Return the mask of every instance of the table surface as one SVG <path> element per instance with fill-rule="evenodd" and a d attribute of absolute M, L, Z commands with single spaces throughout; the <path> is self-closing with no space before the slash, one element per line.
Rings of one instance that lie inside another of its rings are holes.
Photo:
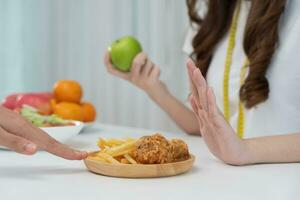
<path fill-rule="evenodd" d="M 46 200 L 63 199 L 70 199 L 75 200 L 84 199 L 88 200 L 113 199 L 212 199 L 241 199 L 245 200 L 250 199 L 273 199 L 287 200 L 290 199 L 299 199 L 300 193 L 300 164 L 269 164 L 239 167 L 226 165 L 211 155 L 201 138 L 196 136 L 189 136 L 182 133 L 162 133 L 169 138 L 175 137 L 184 139 L 188 144 L 192 153 L 196 155 L 196 161 L 193 169 L 188 173 L 172 177 L 148 179 L 135 179 L 115 178 L 97 175 L 87 171 L 82 161 L 69 161 L 56 157 L 45 152 L 39 152 L 34 156 L 24 156 L 5 150 L 0 150 L 0 199 L 6 200 L 13 199 L 31 200 L 40 199 Z M 102 124 L 98 124 L 70 140 L 68 144 L 78 149 L 91 150 L 97 149 L 96 142 L 99 137 L 109 138 L 110 137 L 138 137 L 147 134 L 153 133 L 153 131 L 147 130 L 107 125 Z"/>

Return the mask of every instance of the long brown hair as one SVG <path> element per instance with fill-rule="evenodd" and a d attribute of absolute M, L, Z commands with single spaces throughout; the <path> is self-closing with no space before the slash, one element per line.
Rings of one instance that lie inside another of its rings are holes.
<path fill-rule="evenodd" d="M 240 98 L 245 104 L 248 109 L 268 99 L 269 89 L 268 81 L 266 77 L 266 73 L 271 61 L 273 55 L 278 45 L 279 40 L 278 29 L 280 18 L 285 8 L 286 0 L 251 0 L 251 7 L 246 24 L 243 44 L 244 50 L 250 62 L 249 67 L 249 73 L 240 89 Z M 204 76 L 206 76 L 215 48 L 218 43 L 229 29 L 237 1 L 238 0 L 208 0 L 207 5 L 208 9 L 206 15 L 202 18 L 198 15 L 197 4 L 197 0 L 186 0 L 190 19 L 194 23 L 198 25 L 199 29 L 192 41 L 192 45 L 194 50 L 191 56 L 195 58 L 196 64 L 200 69 Z"/>

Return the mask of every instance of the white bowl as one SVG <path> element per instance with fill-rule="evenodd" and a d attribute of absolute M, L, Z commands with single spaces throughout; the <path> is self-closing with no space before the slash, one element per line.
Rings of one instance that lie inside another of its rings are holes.
<path fill-rule="evenodd" d="M 87 130 L 91 128 L 95 125 L 95 122 L 85 122 L 83 127 L 81 131 L 81 132 L 85 132 Z"/>
<path fill-rule="evenodd" d="M 85 125 L 81 122 L 77 121 L 71 121 L 76 125 L 66 126 L 48 127 L 46 127 L 40 128 L 52 137 L 56 139 L 58 141 L 62 143 L 66 142 L 66 141 L 75 136 L 78 135 L 84 126 Z"/>

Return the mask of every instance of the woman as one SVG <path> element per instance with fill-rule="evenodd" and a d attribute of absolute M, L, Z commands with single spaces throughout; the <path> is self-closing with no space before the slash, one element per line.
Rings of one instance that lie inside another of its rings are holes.
<path fill-rule="evenodd" d="M 185 45 L 185 50 L 191 53 L 207 82 L 216 91 L 216 102 L 224 116 L 231 126 L 230 130 L 242 138 L 270 135 L 294 133 L 300 131 L 300 95 L 299 91 L 300 71 L 297 67 L 300 63 L 297 58 L 300 41 L 299 33 L 300 29 L 300 22 L 297 21 L 300 1 L 272 0 L 261 1 L 257 0 L 248 1 L 230 0 L 226 1 L 214 0 L 208 0 L 206 9 L 201 9 L 205 13 L 199 13 L 198 7 L 203 5 L 203 1 L 189 0 L 187 2 L 190 17 L 194 29 L 191 34 L 193 37 L 188 39 L 192 45 Z M 141 53 L 135 59 L 131 72 L 127 74 L 116 71 L 111 64 L 107 53 L 105 60 L 109 72 L 115 75 L 130 81 L 147 92 L 151 98 L 167 112 L 182 129 L 189 133 L 200 133 L 205 137 L 207 129 L 199 129 L 198 122 L 202 115 L 196 112 L 196 116 L 186 107 L 169 93 L 166 87 L 159 79 L 159 70 L 145 54 Z M 192 97 L 194 112 L 200 107 L 207 95 L 200 95 L 196 100 L 197 92 L 193 90 Z M 265 158 L 253 162 L 273 162 L 300 161 L 292 158 L 282 156 L 278 159 L 270 160 Z M 244 162 L 238 159 L 227 159 L 215 153 L 220 158 L 229 164 L 247 164 L 252 162 Z M 295 138 L 299 142 L 299 135 L 291 136 L 282 137 L 287 139 L 289 144 L 293 144 Z M 227 132 L 228 126 L 224 125 L 220 132 Z M 292 153 L 299 156 L 299 150 Z M 245 141 L 238 138 L 234 141 Z M 274 141 L 267 137 L 266 141 Z M 225 154 L 230 157 L 231 152 Z M 277 151 L 270 151 L 268 155 Z M 230 141 L 225 145 L 230 146 Z M 209 146 L 210 142 L 205 140 Z M 272 142 L 272 146 L 277 144 Z M 226 121 L 222 123 L 227 125 Z"/>

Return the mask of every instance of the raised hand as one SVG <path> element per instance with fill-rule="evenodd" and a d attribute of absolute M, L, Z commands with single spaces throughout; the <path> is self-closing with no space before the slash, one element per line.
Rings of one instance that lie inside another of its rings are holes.
<path fill-rule="evenodd" d="M 199 69 L 195 66 L 194 62 L 190 59 L 187 63 L 188 73 L 189 75 L 191 92 L 190 101 L 194 112 L 198 120 L 200 132 L 205 142 L 212 153 L 217 157 L 222 160 L 226 163 L 234 165 L 240 165 L 247 164 L 250 159 L 250 155 L 248 147 L 246 142 L 238 137 L 235 132 L 233 128 L 227 122 L 222 114 L 217 107 L 215 97 L 212 88 L 208 87 L 206 82 Z"/>

